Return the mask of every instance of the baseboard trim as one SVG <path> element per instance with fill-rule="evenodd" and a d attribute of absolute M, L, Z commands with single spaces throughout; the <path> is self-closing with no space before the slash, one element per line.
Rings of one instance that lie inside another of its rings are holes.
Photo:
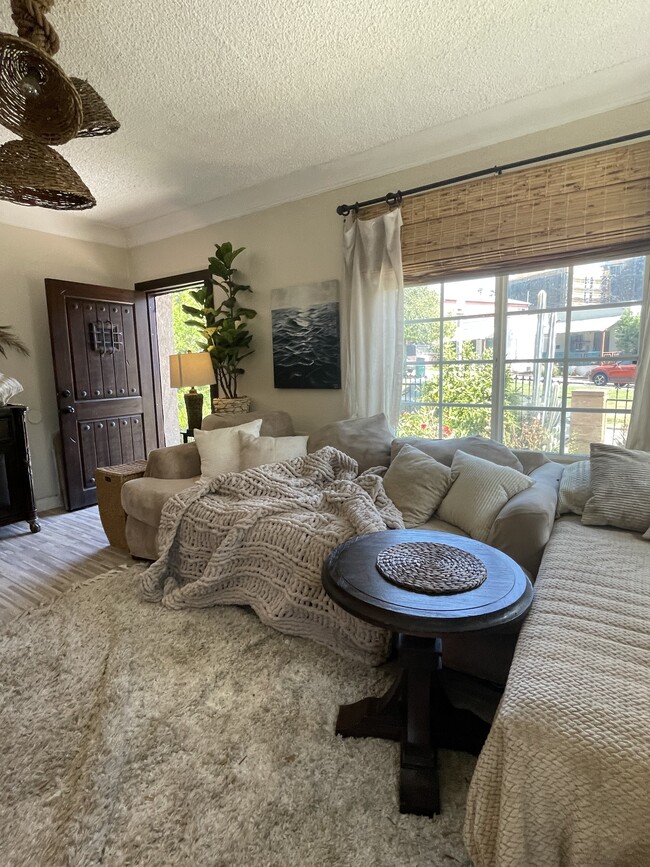
<path fill-rule="evenodd" d="M 63 502 L 61 497 L 59 495 L 42 498 L 36 501 L 36 506 L 39 513 L 42 512 L 63 507 Z"/>

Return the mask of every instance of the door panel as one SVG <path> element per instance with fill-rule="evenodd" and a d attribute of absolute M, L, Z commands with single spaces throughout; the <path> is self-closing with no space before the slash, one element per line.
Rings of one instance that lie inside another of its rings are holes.
<path fill-rule="evenodd" d="M 145 458 L 148 452 L 158 445 L 158 440 L 151 383 L 151 360 L 148 340 L 141 350 L 137 338 L 135 291 L 49 280 L 45 280 L 62 440 L 63 459 L 70 509 L 80 508 L 96 502 L 95 476 L 97 467 L 119 464 Z"/>

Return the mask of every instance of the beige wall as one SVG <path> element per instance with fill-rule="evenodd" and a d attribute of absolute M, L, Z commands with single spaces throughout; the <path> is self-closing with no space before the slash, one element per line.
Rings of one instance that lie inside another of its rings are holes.
<path fill-rule="evenodd" d="M 171 275 L 204 267 L 215 242 L 232 241 L 234 245 L 247 248 L 240 258 L 242 273 L 253 288 L 252 304 L 259 313 L 250 328 L 254 331 L 256 352 L 246 363 L 246 374 L 241 381 L 241 391 L 253 397 L 255 409 L 281 408 L 291 413 L 299 430 L 310 431 L 330 420 L 343 417 L 344 409 L 341 391 L 277 390 L 273 387 L 270 306 L 270 293 L 273 288 L 341 277 L 341 242 L 342 220 L 335 213 L 336 204 L 359 200 L 484 168 L 637 131 L 650 126 L 650 100 L 640 104 L 440 161 L 339 190 L 322 194 L 157 242 L 130 249 L 131 274 L 136 281 Z"/>
<path fill-rule="evenodd" d="M 13 400 L 29 406 L 28 427 L 35 483 L 35 491 L 40 509 L 51 508 L 61 503 L 53 447 L 53 436 L 59 427 L 44 285 L 45 277 L 120 287 L 129 287 L 127 250 L 4 225 L 0 225 L 0 324 L 14 326 L 16 332 L 28 346 L 31 356 L 26 359 L 10 351 L 6 360 L 0 356 L 0 370 L 20 381 L 25 390 Z"/>

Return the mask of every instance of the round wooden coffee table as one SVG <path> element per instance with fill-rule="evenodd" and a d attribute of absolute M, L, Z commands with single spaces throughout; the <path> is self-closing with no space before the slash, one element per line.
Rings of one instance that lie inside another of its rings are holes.
<path fill-rule="evenodd" d="M 335 731 L 345 737 L 377 737 L 401 741 L 400 812 L 431 816 L 440 811 L 436 751 L 439 747 L 479 753 L 490 726 L 468 711 L 454 708 L 445 695 L 440 676 L 443 634 L 497 629 L 523 619 L 531 604 L 533 593 L 531 582 L 520 567 L 501 551 L 469 538 L 434 531 L 418 530 L 389 530 L 349 540 L 333 550 L 324 564 L 322 578 L 325 590 L 334 601 L 351 614 L 395 633 L 400 673 L 384 697 L 373 697 L 340 707 Z M 442 595 L 431 595 L 397 586 L 382 575 L 377 566 L 377 556 L 388 548 L 407 542 L 431 542 L 465 551 L 477 558 L 485 568 L 483 583 L 474 589 Z"/>

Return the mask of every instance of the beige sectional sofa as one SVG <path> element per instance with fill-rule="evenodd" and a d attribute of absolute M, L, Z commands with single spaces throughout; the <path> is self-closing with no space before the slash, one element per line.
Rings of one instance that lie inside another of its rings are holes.
<path fill-rule="evenodd" d="M 376 466 L 389 466 L 405 443 L 413 444 L 441 463 L 451 466 L 455 452 L 459 449 L 502 465 L 511 466 L 529 476 L 534 484 L 527 490 L 511 498 L 497 515 L 487 542 L 509 554 L 534 578 L 554 521 L 561 467 L 540 453 L 522 450 L 514 452 L 481 437 L 469 437 L 453 440 L 395 440 L 384 416 L 380 415 L 369 419 L 346 420 L 328 425 L 311 435 L 308 444 L 309 453 L 329 444 L 350 455 L 358 462 L 360 471 Z M 144 478 L 130 481 L 123 487 L 122 502 L 127 515 L 126 534 L 130 550 L 134 556 L 152 560 L 158 557 L 157 532 L 164 503 L 172 496 L 195 482 L 200 474 L 200 460 L 196 445 L 191 443 L 155 450 L 150 454 Z M 518 626 L 502 634 L 476 635 L 471 638 L 450 636 L 445 641 L 445 664 L 449 667 L 501 685 L 505 682 L 514 650 Z M 285 412 L 273 412 L 262 416 L 261 436 L 291 436 L 294 432 L 291 418 Z M 209 416 L 204 419 L 202 429 L 207 430 L 243 423 L 261 416 L 251 413 L 228 418 Z M 419 527 L 467 536 L 463 530 L 433 516 Z"/>

